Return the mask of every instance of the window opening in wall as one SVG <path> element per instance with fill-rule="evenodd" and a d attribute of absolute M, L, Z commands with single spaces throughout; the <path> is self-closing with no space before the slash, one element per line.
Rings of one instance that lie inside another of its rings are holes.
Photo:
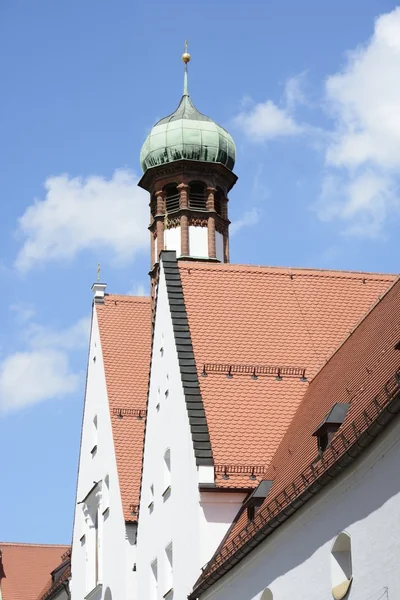
<path fill-rule="evenodd" d="M 157 212 L 157 199 L 155 194 L 153 194 L 151 198 L 150 206 L 151 212 L 152 217 L 154 218 Z"/>
<path fill-rule="evenodd" d="M 151 598 L 152 600 L 156 600 L 157 596 L 158 586 L 158 570 L 157 559 L 156 559 L 151 563 L 150 574 L 150 582 Z"/>
<path fill-rule="evenodd" d="M 148 507 L 150 515 L 153 512 L 154 508 L 154 484 L 151 484 L 149 490 L 149 502 Z"/>
<path fill-rule="evenodd" d="M 341 600 L 347 595 L 352 581 L 352 567 L 351 544 L 351 537 L 346 533 L 342 532 L 337 537 L 333 545 L 331 552 L 331 567 L 332 589 L 332 593 L 334 600 Z"/>
<path fill-rule="evenodd" d="M 221 201 L 222 197 L 222 193 L 219 187 L 217 189 L 214 195 L 214 204 L 215 210 L 218 215 L 221 215 L 222 213 L 222 203 Z"/>
<path fill-rule="evenodd" d="M 104 480 L 104 487 L 102 495 L 102 513 L 105 518 L 108 515 L 109 511 L 109 505 L 110 501 L 109 496 L 109 475 L 106 475 L 105 479 Z"/>
<path fill-rule="evenodd" d="M 166 209 L 168 213 L 178 210 L 180 206 L 180 196 L 179 192 L 175 183 L 167 185 L 164 189 L 165 193 L 165 197 Z"/>
<path fill-rule="evenodd" d="M 95 531 L 95 587 L 99 582 L 99 550 L 100 552 L 99 545 L 99 531 L 98 514 L 98 510 L 96 510 L 94 525 Z"/>
<path fill-rule="evenodd" d="M 164 489 L 163 494 L 162 493 L 164 502 L 168 499 L 171 493 L 171 453 L 169 448 L 164 452 L 163 471 L 163 484 L 164 482 L 163 489 Z"/>
<path fill-rule="evenodd" d="M 265 588 L 260 598 L 260 600 L 273 600 L 273 595 L 270 589 L 269 588 Z"/>
<path fill-rule="evenodd" d="M 171 594 L 173 586 L 173 549 L 172 542 L 170 542 L 165 549 L 165 590 L 164 597 L 169 596 Z"/>
<path fill-rule="evenodd" d="M 96 414 L 93 419 L 92 426 L 92 444 L 91 453 L 93 457 L 96 454 L 98 441 L 98 419 Z"/>
<path fill-rule="evenodd" d="M 112 596 L 111 591 L 109 587 L 107 587 L 104 597 L 104 600 L 112 600 Z"/>
<path fill-rule="evenodd" d="M 189 184 L 189 204 L 190 208 L 201 210 L 206 210 L 207 203 L 205 189 L 205 184 L 201 182 L 194 181 Z"/>

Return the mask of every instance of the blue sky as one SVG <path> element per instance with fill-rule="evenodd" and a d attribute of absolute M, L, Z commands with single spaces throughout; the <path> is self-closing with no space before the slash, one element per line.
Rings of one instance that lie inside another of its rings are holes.
<path fill-rule="evenodd" d="M 147 289 L 149 264 L 146 197 L 137 187 L 140 147 L 154 122 L 174 110 L 181 95 L 183 72 L 180 56 L 187 37 L 191 54 L 189 88 L 196 107 L 227 128 L 236 140 L 238 184 L 230 195 L 230 215 L 235 232 L 231 239 L 231 262 L 391 272 L 398 272 L 398 254 L 400 145 L 400 10 L 389 0 L 338 0 L 329 3 L 318 0 L 264 0 L 196 3 L 72 0 L 68 2 L 5 0 L 0 5 L 0 55 L 2 90 L 0 105 L 0 182 L 2 214 L 0 221 L 1 324 L 0 335 L 0 438 L 3 459 L 0 501 L 1 537 L 5 541 L 70 542 L 71 536 L 87 352 L 91 291 L 98 261 L 110 292 L 137 293 Z"/>

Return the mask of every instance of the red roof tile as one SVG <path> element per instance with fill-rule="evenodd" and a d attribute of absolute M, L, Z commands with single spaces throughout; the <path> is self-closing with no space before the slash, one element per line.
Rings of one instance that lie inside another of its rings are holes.
<path fill-rule="evenodd" d="M 57 592 L 68 582 L 71 577 L 71 552 L 69 551 L 63 555 L 63 559 L 60 564 L 56 565 L 52 572 L 49 580 L 46 585 L 38 596 L 37 600 L 46 600 L 52 596 Z"/>
<path fill-rule="evenodd" d="M 51 581 L 50 572 L 60 563 L 62 555 L 69 549 L 69 546 L 63 545 L 51 545 L 8 543 L 0 542 L 0 549 L 2 552 L 2 561 L 5 577 L 1 579 L 0 583 L 3 600 L 36 600 L 40 592 L 44 589 L 45 585 Z"/>
<path fill-rule="evenodd" d="M 150 298 L 110 295 L 106 295 L 104 304 L 95 304 L 98 318 L 104 365 L 117 465 L 125 521 L 137 520 L 131 508 L 138 505 L 139 501 L 144 429 L 145 416 L 149 371 L 151 343 L 151 305 Z"/>
<path fill-rule="evenodd" d="M 400 352 L 394 348 L 400 339 L 400 280 L 397 280 L 382 299 L 366 316 L 354 331 L 333 355 L 329 361 L 319 372 L 311 383 L 294 417 L 263 478 L 275 481 L 260 512 L 263 516 L 263 508 L 269 504 L 302 473 L 306 471 L 318 455 L 317 441 L 313 433 L 335 403 L 350 403 L 350 407 L 343 423 L 333 441 L 344 432 L 348 432 L 353 422 L 363 416 L 362 412 L 368 408 L 375 397 L 382 392 L 385 383 L 391 379 L 400 366 Z M 247 515 L 245 510 L 232 528 L 217 554 L 210 562 L 201 579 L 202 581 L 231 555 L 231 550 L 236 551 L 240 546 L 239 537 L 247 525 Z"/>
<path fill-rule="evenodd" d="M 270 462 L 308 386 L 299 375 L 304 367 L 309 382 L 348 334 L 394 280 L 395 276 L 364 273 L 228 265 L 180 261 L 179 265 L 186 307 L 204 406 L 206 413 L 214 460 L 218 472 L 216 478 L 218 485 L 227 487 L 254 486 L 263 476 L 262 471 Z M 213 372 L 221 365 L 282 367 L 282 380 L 277 380 L 276 373 L 272 376 L 259 374 L 257 379 L 251 378 L 251 373 L 241 374 L 234 371 L 232 378 L 226 378 L 227 367 L 223 367 L 222 372 Z M 288 376 L 284 367 L 298 367 L 296 376 Z M 252 467 L 257 467 L 258 475 L 256 479 L 250 477 Z M 231 473 L 239 467 L 246 472 L 239 475 Z M 223 475 L 223 466 L 228 466 L 228 480 Z M 200 376 L 204 368 L 208 377 Z"/>

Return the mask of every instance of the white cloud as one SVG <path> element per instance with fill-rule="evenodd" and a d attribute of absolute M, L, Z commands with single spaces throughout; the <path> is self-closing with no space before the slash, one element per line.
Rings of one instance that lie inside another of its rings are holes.
<path fill-rule="evenodd" d="M 285 82 L 284 93 L 286 108 L 291 112 L 293 112 L 297 105 L 301 105 L 308 104 L 308 101 L 303 90 L 306 73 L 304 72 L 292 77 L 291 77 Z"/>
<path fill-rule="evenodd" d="M 79 376 L 71 372 L 67 355 L 62 352 L 48 349 L 35 351 L 17 352 L 8 356 L 0 365 L 0 411 L 9 412 L 52 398 L 61 397 L 73 393 L 78 388 Z"/>
<path fill-rule="evenodd" d="M 59 331 L 49 329 L 32 322 L 28 324 L 22 335 L 25 345 L 24 349 L 11 353 L 0 362 L 0 412 L 4 413 L 14 411 L 46 400 L 64 397 L 77 391 L 81 378 L 81 374 L 74 372 L 70 362 L 69 352 L 87 346 L 88 342 L 90 322 L 88 318 L 82 318 L 70 327 Z"/>
<path fill-rule="evenodd" d="M 232 236 L 238 233 L 242 228 L 256 225 L 260 221 L 261 213 L 257 208 L 254 208 L 249 211 L 247 211 L 238 219 L 233 221 L 230 226 L 230 235 Z"/>
<path fill-rule="evenodd" d="M 36 200 L 19 219 L 18 234 L 25 240 L 16 260 L 16 267 L 21 271 L 26 271 L 38 264 L 54 260 L 71 260 L 82 250 L 91 250 L 95 252 L 99 246 L 105 246 L 115 260 L 124 261 L 132 259 L 136 252 L 148 247 L 148 200 L 147 193 L 137 186 L 137 178 L 130 170 L 116 170 L 110 180 L 97 176 L 71 178 L 67 174 L 48 178 L 45 183 L 46 194 L 44 199 Z"/>
<path fill-rule="evenodd" d="M 30 321 L 35 314 L 35 309 L 28 304 L 21 302 L 15 302 L 8 308 L 15 313 L 16 319 L 20 324 Z"/>
<path fill-rule="evenodd" d="M 244 133 L 248 137 L 255 141 L 266 141 L 276 139 L 280 137 L 299 135 L 302 131 L 302 127 L 296 123 L 293 117 L 285 107 L 280 108 L 270 100 L 263 103 L 252 104 L 243 110 L 235 117 L 234 122 Z"/>
<path fill-rule="evenodd" d="M 134 285 L 127 293 L 127 295 L 134 296 L 149 296 L 150 293 L 149 286 L 146 286 L 142 283 L 141 283 Z"/>
<path fill-rule="evenodd" d="M 328 78 L 326 82 L 326 99 L 328 108 L 335 121 L 335 126 L 326 151 L 326 162 L 328 169 L 321 196 L 316 208 L 321 219 L 339 219 L 344 222 L 344 233 L 374 237 L 381 235 L 389 215 L 399 211 L 398 187 L 396 183 L 400 174 L 400 79 L 398 75 L 400 71 L 400 7 L 391 12 L 380 16 L 376 21 L 373 35 L 367 44 L 348 54 L 346 64 L 342 71 Z"/>
<path fill-rule="evenodd" d="M 328 221 L 339 219 L 344 222 L 343 234 L 354 235 L 360 237 L 380 237 L 389 212 L 399 212 L 400 208 L 395 180 L 370 170 L 365 169 L 356 176 L 348 177 L 330 175 L 325 177 L 320 198 L 315 208 L 321 220 Z"/>
<path fill-rule="evenodd" d="M 67 350 L 72 350 L 79 348 L 86 347 L 88 343 L 90 327 L 90 317 L 85 317 L 80 319 L 74 324 L 68 328 L 58 331 L 50 329 L 35 323 L 31 323 L 27 329 L 25 335 L 27 341 L 31 347 L 36 349 L 49 348 L 57 348 Z"/>

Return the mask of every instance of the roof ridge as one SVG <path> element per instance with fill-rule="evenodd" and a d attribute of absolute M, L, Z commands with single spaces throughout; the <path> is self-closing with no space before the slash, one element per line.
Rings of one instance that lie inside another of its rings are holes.
<path fill-rule="evenodd" d="M 262 273 L 269 272 L 274 274 L 289 275 L 295 273 L 298 275 L 311 275 L 323 277 L 354 277 L 369 276 L 375 279 L 380 279 L 387 280 L 397 278 L 399 274 L 393 273 L 389 273 L 349 270 L 337 269 L 327 269 L 308 267 L 299 267 L 245 264 L 225 263 L 214 264 L 197 261 L 181 260 L 178 261 L 178 266 L 192 269 L 196 269 L 204 271 L 219 271 L 223 270 L 230 271 L 242 271 L 247 269 L 252 272 L 257 272 Z"/>
<path fill-rule="evenodd" d="M 114 294 L 106 293 L 105 295 L 105 299 L 109 298 L 110 299 L 117 299 L 123 302 L 128 302 L 137 303 L 135 302 L 144 303 L 148 303 L 152 300 L 150 296 L 136 296 L 132 295 Z"/>
<path fill-rule="evenodd" d="M 50 548 L 48 547 L 59 548 L 70 548 L 72 544 L 46 544 L 40 543 L 18 542 L 1 542 L 0 540 L 0 548 L 3 546 L 36 547 L 43 547 Z"/>

